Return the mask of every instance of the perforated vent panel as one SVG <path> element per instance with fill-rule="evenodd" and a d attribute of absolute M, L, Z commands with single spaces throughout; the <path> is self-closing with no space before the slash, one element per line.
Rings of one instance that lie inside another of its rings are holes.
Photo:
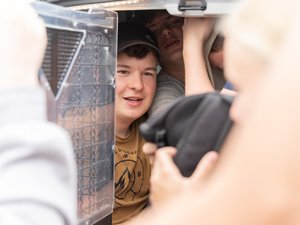
<path fill-rule="evenodd" d="M 75 55 L 76 51 L 83 36 L 82 32 L 76 32 L 72 31 L 62 30 L 47 28 L 48 43 L 43 63 L 42 68 L 49 83 L 54 96 L 56 96 L 58 91 L 60 88 L 62 82 L 65 77 L 70 66 L 71 62 Z"/>

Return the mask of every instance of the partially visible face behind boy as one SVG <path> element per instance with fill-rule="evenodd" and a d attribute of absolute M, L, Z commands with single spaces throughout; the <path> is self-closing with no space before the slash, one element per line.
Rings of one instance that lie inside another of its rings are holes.
<path fill-rule="evenodd" d="M 157 74 L 156 70 L 158 62 L 156 56 L 150 51 L 147 56 L 141 59 L 133 57 L 129 57 L 126 53 L 119 53 L 117 61 L 116 90 L 115 102 L 116 100 L 116 114 L 117 122 L 130 123 L 139 118 L 147 112 L 152 103 L 154 96 L 156 88 L 156 78 Z"/>
<path fill-rule="evenodd" d="M 162 68 L 166 65 L 178 62 L 183 60 L 183 56 L 182 52 L 183 46 L 183 32 L 182 27 L 184 23 L 184 18 L 170 15 L 166 10 L 161 12 L 157 12 L 151 20 L 147 22 L 146 27 L 154 33 L 157 40 L 160 53 L 160 63 Z"/>

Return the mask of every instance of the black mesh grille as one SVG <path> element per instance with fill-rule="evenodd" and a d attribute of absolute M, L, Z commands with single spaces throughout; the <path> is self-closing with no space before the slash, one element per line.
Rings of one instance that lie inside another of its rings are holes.
<path fill-rule="evenodd" d="M 72 60 L 74 57 L 83 36 L 81 32 L 70 31 L 47 28 L 48 43 L 43 63 L 42 68 L 49 83 L 53 92 L 54 96 L 56 96 L 65 77 Z"/>

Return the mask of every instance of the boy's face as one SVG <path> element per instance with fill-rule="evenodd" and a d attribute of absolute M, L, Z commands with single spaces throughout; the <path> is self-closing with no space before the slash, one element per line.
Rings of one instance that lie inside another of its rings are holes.
<path fill-rule="evenodd" d="M 147 112 L 152 103 L 154 96 L 156 88 L 156 78 L 157 74 L 156 70 L 157 64 L 157 59 L 151 51 L 147 56 L 142 59 L 131 57 L 124 53 L 119 53 L 117 61 L 116 89 L 115 104 L 116 102 L 116 123 L 127 123 L 131 124 L 135 120 L 139 118 Z"/>
<path fill-rule="evenodd" d="M 175 62 L 182 59 L 183 37 L 183 32 L 182 27 L 184 23 L 184 19 L 181 17 L 172 16 L 167 12 L 161 12 L 156 14 L 152 20 L 146 24 L 146 27 L 154 33 L 157 40 L 160 53 L 160 61 L 162 64 L 170 62 Z"/>

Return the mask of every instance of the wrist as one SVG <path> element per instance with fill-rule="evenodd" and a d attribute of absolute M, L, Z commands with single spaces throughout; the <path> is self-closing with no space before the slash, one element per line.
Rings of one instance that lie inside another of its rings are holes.
<path fill-rule="evenodd" d="M 183 46 L 183 53 L 184 55 L 189 54 L 198 54 L 203 55 L 204 53 L 204 44 L 198 42 L 196 43 L 190 42 Z"/>

